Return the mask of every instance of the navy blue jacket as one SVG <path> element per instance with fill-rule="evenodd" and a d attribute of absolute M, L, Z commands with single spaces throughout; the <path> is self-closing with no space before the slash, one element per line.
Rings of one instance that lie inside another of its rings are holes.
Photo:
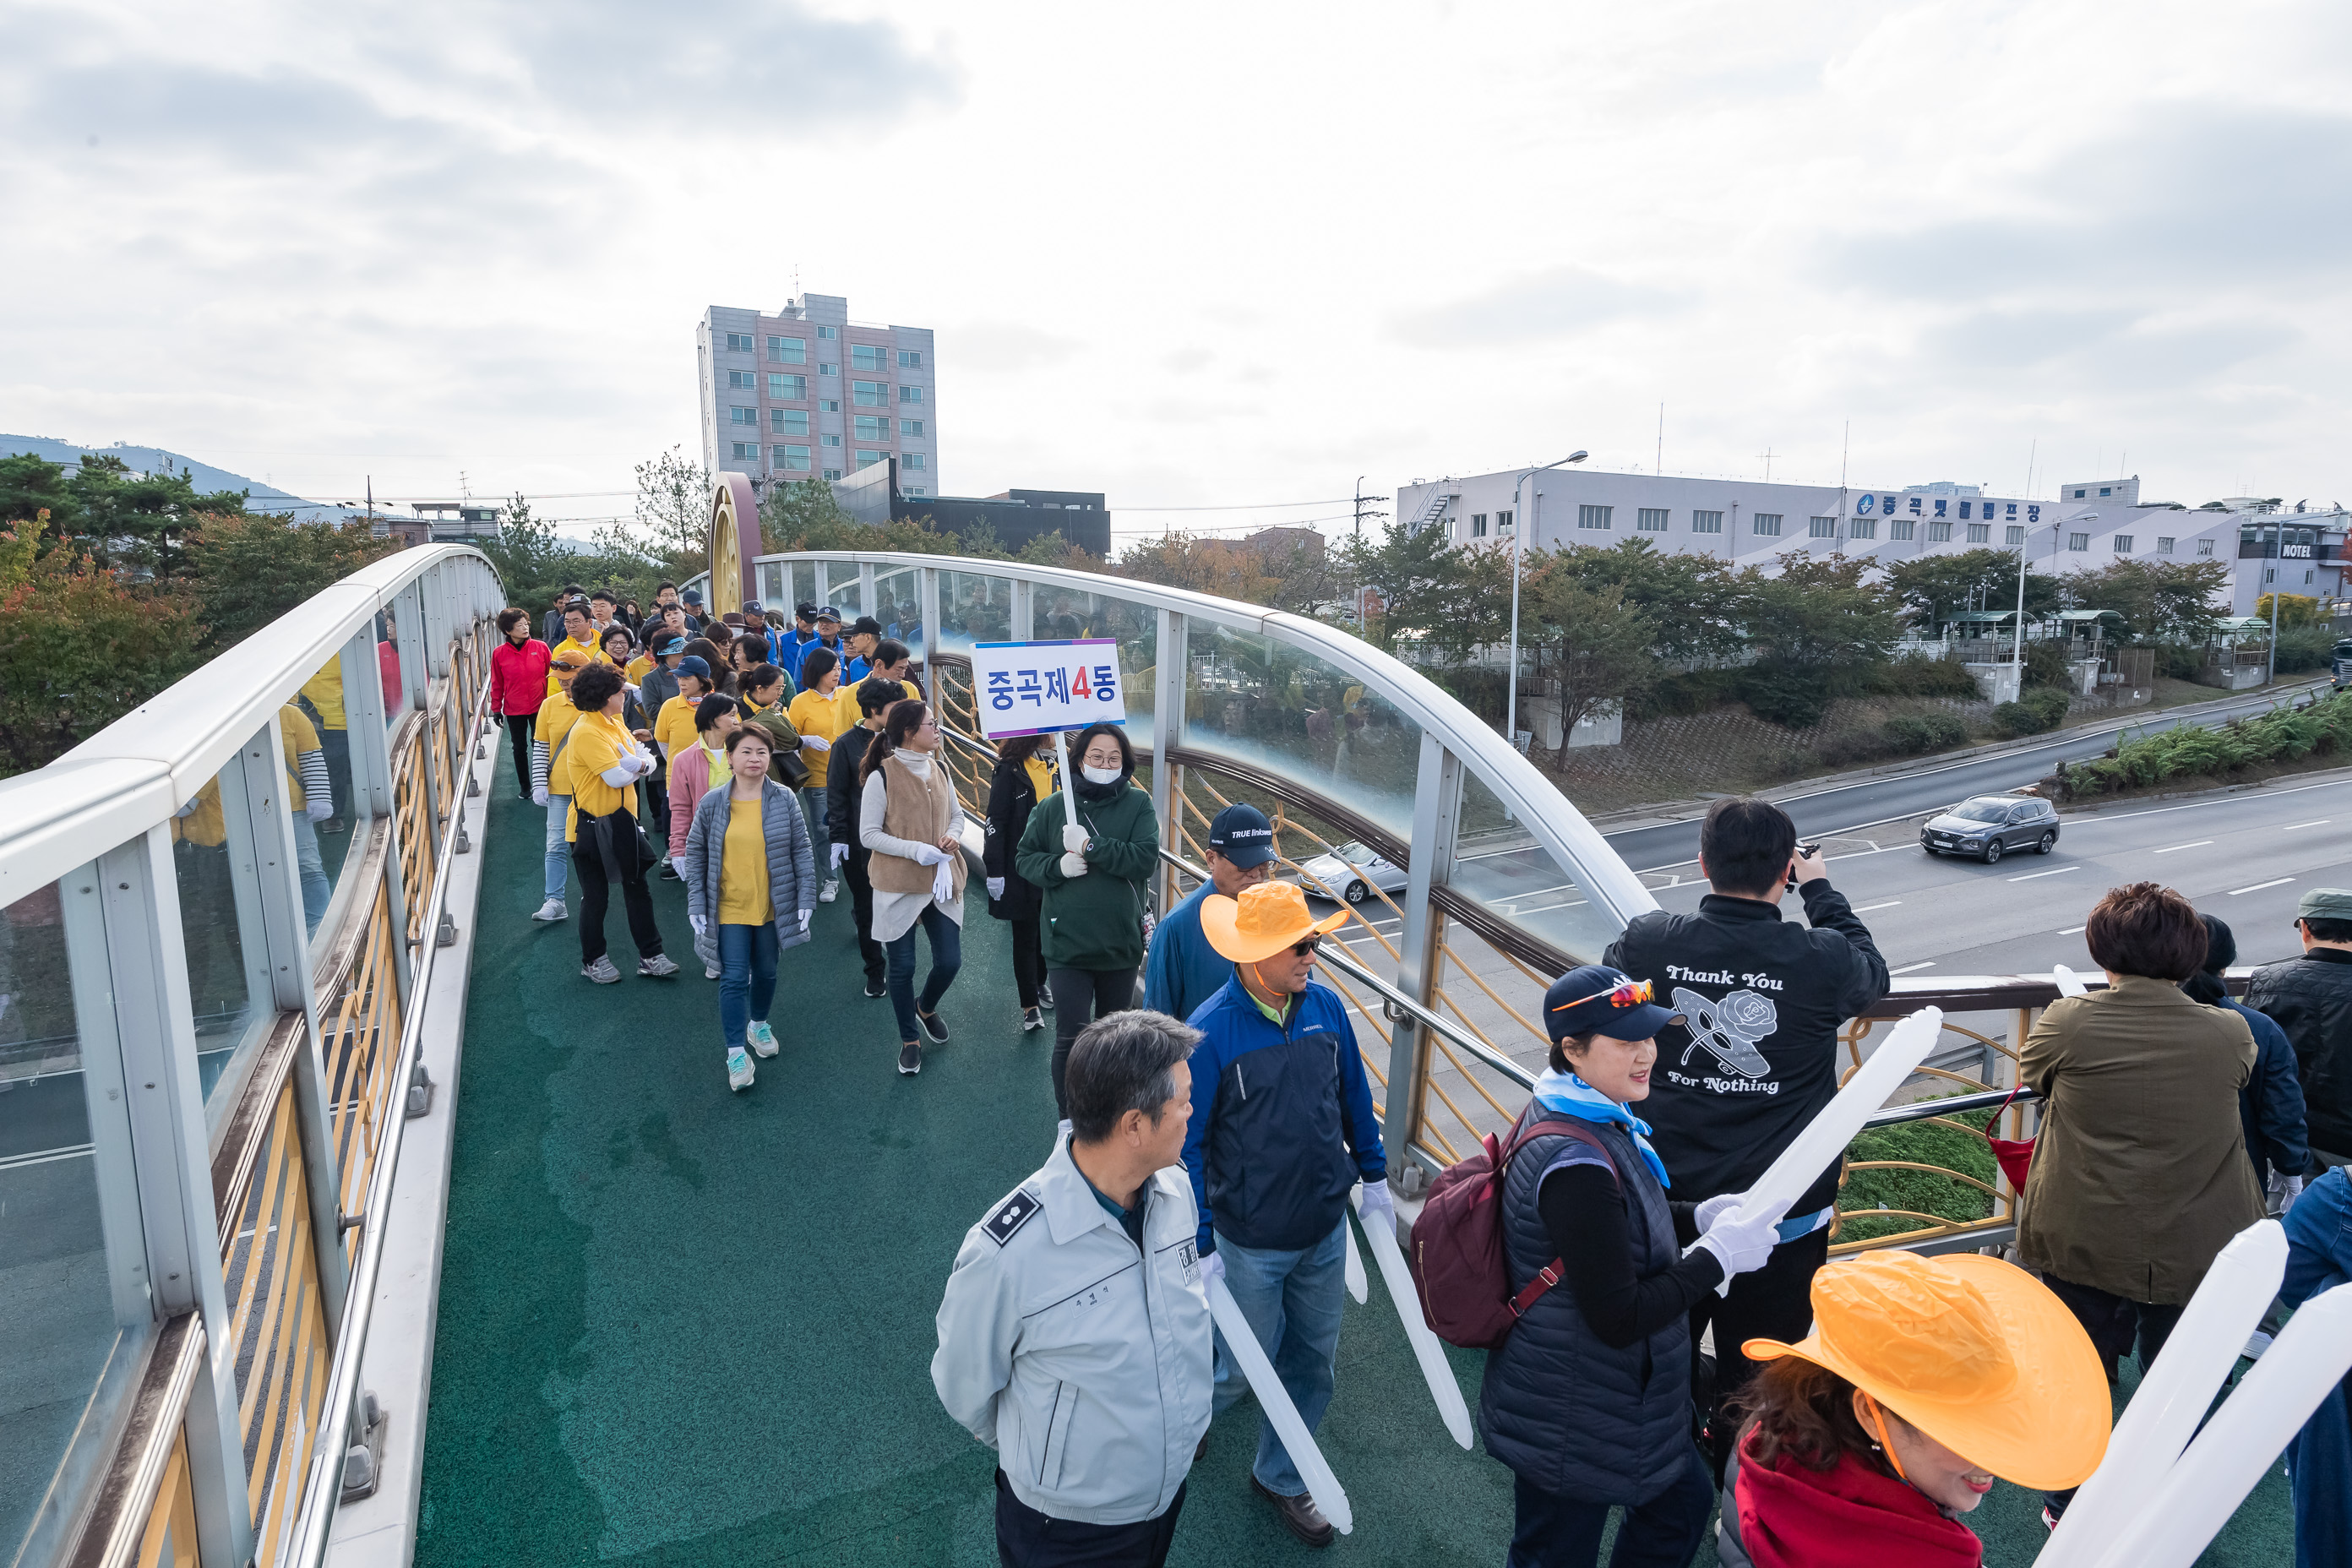
<path fill-rule="evenodd" d="M 1234 977 L 1187 1020 L 1202 1037 L 1191 1059 L 1192 1110 L 1183 1152 L 1200 1208 L 1199 1252 L 1213 1253 L 1219 1235 L 1251 1249 L 1302 1250 L 1325 1239 L 1339 1224 L 1355 1182 L 1385 1180 L 1384 1151 L 1361 1057 L 1342 1000 L 1328 987 L 1313 983 L 1291 1002 L 1285 1026 L 1276 1026 Z"/>
<path fill-rule="evenodd" d="M 1541 1491 L 1590 1503 L 1639 1505 L 1654 1499 L 1682 1471 L 1691 1447 L 1690 1329 L 1680 1316 L 1625 1347 L 1609 1347 L 1589 1326 L 1566 1284 L 1547 1290 L 1517 1321 L 1505 1342 L 1488 1356 L 1478 1411 L 1487 1451 Z M 1502 1214 L 1509 1289 L 1522 1290 L 1556 1254 L 1539 1210 L 1543 1177 L 1563 1165 L 1605 1163 L 1590 1145 L 1564 1134 L 1530 1139 L 1509 1162 Z M 1627 1235 L 1637 1278 L 1674 1268 L 1681 1258 L 1672 1214 L 1662 1188 L 1621 1127 L 1608 1122 L 1590 1125 L 1608 1149 L 1627 1208 Z"/>
<path fill-rule="evenodd" d="M 2266 1015 L 2231 998 L 2221 1004 L 2246 1019 L 2257 1048 L 2257 1059 L 2247 1085 L 2239 1092 L 2245 1148 L 2259 1180 L 2266 1176 L 2265 1164 L 2287 1175 L 2303 1174 L 2310 1162 L 2305 1103 L 2294 1050 L 2283 1029 Z"/>
<path fill-rule="evenodd" d="M 1200 921 L 1202 900 L 1215 891 L 1213 883 L 1203 883 L 1155 925 L 1145 965 L 1145 1008 L 1185 1019 L 1234 977 L 1234 966 L 1209 944 Z"/>

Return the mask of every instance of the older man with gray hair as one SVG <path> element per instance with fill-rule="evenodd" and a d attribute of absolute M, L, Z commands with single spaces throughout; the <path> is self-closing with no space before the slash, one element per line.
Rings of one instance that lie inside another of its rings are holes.
<path fill-rule="evenodd" d="M 1080 1563 L 1159 1568 L 1166 1560 L 1192 1461 L 1211 1419 L 1213 1333 L 1196 1237 L 1198 1219 L 1192 1183 L 1180 1161 L 1192 1105 L 1189 1057 L 1200 1035 L 1165 1014 L 1126 1010 L 1093 1023 L 1074 1041 L 1064 1082 L 1071 1127 L 1045 1163 L 967 1233 L 939 1311 L 932 1379 L 947 1412 L 999 1455 L 995 1479 L 999 1560 L 1009 1568 L 1053 1568 Z"/>

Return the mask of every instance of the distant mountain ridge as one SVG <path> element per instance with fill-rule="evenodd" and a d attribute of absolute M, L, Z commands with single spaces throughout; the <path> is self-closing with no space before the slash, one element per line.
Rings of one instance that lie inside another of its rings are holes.
<path fill-rule="evenodd" d="M 229 489 L 249 491 L 248 507 L 252 510 L 292 516 L 297 521 L 341 521 L 351 513 L 335 506 L 311 502 L 268 485 L 167 449 L 119 443 L 109 446 L 79 444 L 56 438 L 0 434 L 0 456 L 33 454 L 51 462 L 76 464 L 86 455 L 117 457 L 130 468 L 140 472 L 186 471 L 194 489 L 200 493 Z"/>

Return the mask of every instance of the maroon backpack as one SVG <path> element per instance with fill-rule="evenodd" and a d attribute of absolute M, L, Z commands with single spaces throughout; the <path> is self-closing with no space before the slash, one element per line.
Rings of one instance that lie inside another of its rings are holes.
<path fill-rule="evenodd" d="M 1510 1293 L 1502 1216 L 1504 1184 L 1510 1160 L 1526 1142 L 1540 1135 L 1564 1135 L 1591 1146 L 1609 1160 L 1608 1148 L 1586 1124 L 1571 1121 L 1544 1121 L 1515 1128 L 1506 1146 L 1491 1132 L 1483 1139 L 1483 1148 L 1436 1176 L 1412 1232 L 1412 1247 L 1409 1261 L 1426 1322 L 1438 1338 L 1463 1349 L 1498 1349 L 1519 1317 L 1561 1279 L 1562 1260 L 1555 1258 L 1517 1296 Z"/>

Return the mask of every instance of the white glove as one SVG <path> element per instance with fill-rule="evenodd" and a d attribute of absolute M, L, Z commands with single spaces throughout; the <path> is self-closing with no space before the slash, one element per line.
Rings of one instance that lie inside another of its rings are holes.
<path fill-rule="evenodd" d="M 1074 879 L 1086 875 L 1089 868 L 1083 857 L 1075 852 L 1068 852 L 1060 857 L 1059 868 L 1066 879 Z"/>
<path fill-rule="evenodd" d="M 798 912 L 800 930 L 805 935 L 811 921 L 813 911 L 808 909 L 801 909 Z"/>
<path fill-rule="evenodd" d="M 2304 1190 L 2306 1180 L 2301 1176 L 2287 1176 L 2274 1170 L 2270 1173 L 2267 1183 L 2268 1211 L 2274 1215 L 2284 1216 Z"/>
<path fill-rule="evenodd" d="M 1200 1259 L 1204 1290 L 1212 1284 L 1222 1280 L 1224 1276 L 1224 1267 L 1221 1255 L 1212 1252 Z"/>
<path fill-rule="evenodd" d="M 1722 1194 L 1703 1201 L 1697 1205 L 1694 1215 L 1696 1227 L 1701 1233 L 1706 1231 L 1719 1215 L 1737 1205 L 1745 1194 L 1740 1193 Z"/>
<path fill-rule="evenodd" d="M 689 912 L 689 923 L 696 936 L 699 938 L 707 933 L 709 921 L 704 916 Z"/>
<path fill-rule="evenodd" d="M 986 886 L 989 898 L 992 900 L 1000 900 L 1003 896 L 1006 881 L 1004 878 L 986 878 Z"/>
<path fill-rule="evenodd" d="M 305 813 L 307 819 L 313 824 L 321 823 L 332 817 L 334 810 L 331 798 L 306 801 Z"/>
<path fill-rule="evenodd" d="M 1392 1199 L 1385 1180 L 1363 1182 L 1359 1215 L 1368 1232 L 1376 1223 L 1385 1225 L 1392 1237 L 1396 1228 L 1396 1217 Z"/>
<path fill-rule="evenodd" d="M 1721 1265 L 1726 1279 L 1763 1267 L 1778 1242 L 1777 1226 L 1780 1216 L 1742 1219 L 1735 1206 L 1725 1210 L 1695 1245 L 1714 1254 Z"/>
<path fill-rule="evenodd" d="M 531 797 L 534 804 L 544 809 L 549 804 L 549 791 L 543 786 L 540 786 L 533 789 Z"/>
<path fill-rule="evenodd" d="M 1065 825 L 1062 837 L 1066 851 L 1074 854 L 1083 852 L 1088 846 L 1089 837 L 1084 827 L 1074 823 Z"/>
<path fill-rule="evenodd" d="M 913 857 L 920 866 L 934 867 L 943 864 L 946 859 L 945 852 L 931 845 L 918 845 L 915 848 Z"/>
<path fill-rule="evenodd" d="M 829 752 L 831 743 L 829 740 L 810 736 L 802 736 L 803 747 L 821 752 Z"/>
<path fill-rule="evenodd" d="M 954 897 L 953 867 L 943 856 L 938 865 L 932 889 L 934 902 L 945 904 Z"/>
<path fill-rule="evenodd" d="M 846 844 L 835 842 L 830 846 L 830 868 L 835 872 L 844 865 L 849 855 L 849 847 Z"/>

